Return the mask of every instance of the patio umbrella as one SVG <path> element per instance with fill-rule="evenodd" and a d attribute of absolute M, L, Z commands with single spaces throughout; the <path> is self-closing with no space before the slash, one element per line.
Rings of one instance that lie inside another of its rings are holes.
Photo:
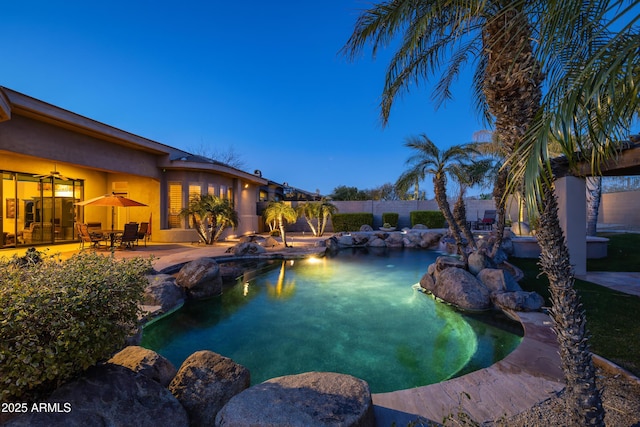
<path fill-rule="evenodd" d="M 84 206 L 111 206 L 112 210 L 112 231 L 114 228 L 114 223 L 115 207 L 128 207 L 147 206 L 147 205 L 114 193 L 75 203 L 75 205 Z"/>

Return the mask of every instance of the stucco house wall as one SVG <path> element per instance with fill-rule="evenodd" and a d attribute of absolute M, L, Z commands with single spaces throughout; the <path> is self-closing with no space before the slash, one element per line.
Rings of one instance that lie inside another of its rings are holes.
<path fill-rule="evenodd" d="M 207 194 L 209 184 L 232 189 L 234 207 L 238 211 L 240 222 L 238 229 L 227 234 L 242 234 L 255 231 L 258 227 L 256 209 L 259 187 L 267 184 L 268 180 L 256 175 L 245 172 L 124 131 L 59 108 L 9 89 L 0 87 L 0 171 L 30 175 L 47 174 L 54 170 L 84 182 L 82 199 L 86 200 L 113 192 L 123 194 L 149 206 L 116 209 L 114 228 L 121 229 L 127 221 L 146 222 L 151 220 L 153 240 L 161 242 L 193 242 L 199 240 L 194 230 L 186 228 L 168 228 L 168 182 L 183 182 L 183 208 L 188 202 L 189 184 L 201 183 L 201 193 Z M 105 229 L 111 226 L 111 209 L 87 206 L 75 214 L 75 221 L 100 222 Z M 11 221 L 3 211 L 5 204 L 5 199 L 0 207 L 0 228 L 9 233 L 21 228 L 17 220 Z M 14 187 L 3 182 L 0 192 L 1 199 L 15 198 Z"/>
<path fill-rule="evenodd" d="M 598 219 L 598 224 L 618 224 L 636 229 L 640 226 L 640 191 L 627 191 L 625 192 L 605 193 L 602 196 Z"/>

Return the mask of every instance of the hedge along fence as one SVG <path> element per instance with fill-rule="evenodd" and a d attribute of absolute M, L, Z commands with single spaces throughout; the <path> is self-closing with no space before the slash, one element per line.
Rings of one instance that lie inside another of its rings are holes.
<path fill-rule="evenodd" d="M 113 256 L 80 253 L 65 261 L 50 257 L 40 257 L 40 253 L 31 250 L 26 257 L 0 258 L 0 310 L 2 314 L 0 325 L 0 401 L 38 399 L 99 361 L 104 360 L 123 347 L 126 339 L 137 330 L 139 307 L 147 281 L 144 275 L 151 269 L 151 259 L 116 260 Z"/>
<path fill-rule="evenodd" d="M 383 225 L 388 223 L 392 227 L 398 227 L 399 215 L 398 213 L 382 213 L 382 219 Z"/>
<path fill-rule="evenodd" d="M 410 211 L 411 226 L 413 227 L 417 224 L 422 224 L 430 228 L 445 228 L 445 218 L 441 211 Z"/>
<path fill-rule="evenodd" d="M 335 232 L 339 232 L 358 231 L 362 225 L 368 225 L 373 226 L 373 213 L 337 213 L 332 216 L 333 230 Z"/>

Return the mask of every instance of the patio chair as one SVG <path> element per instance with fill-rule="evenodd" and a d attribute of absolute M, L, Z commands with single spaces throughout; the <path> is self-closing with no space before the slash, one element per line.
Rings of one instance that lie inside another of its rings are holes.
<path fill-rule="evenodd" d="M 141 222 L 138 231 L 136 245 L 140 244 L 139 243 L 139 240 L 143 240 L 145 247 L 147 246 L 147 241 L 149 234 L 149 223 L 147 222 Z"/>
<path fill-rule="evenodd" d="M 478 218 L 477 226 L 479 230 L 481 228 L 484 230 L 491 230 L 496 219 L 496 210 L 486 210 L 485 209 L 483 218 Z"/>
<path fill-rule="evenodd" d="M 138 237 L 138 223 L 129 223 L 124 225 L 124 230 L 121 236 L 117 237 L 121 247 L 123 246 L 129 249 L 133 249 L 133 244 L 137 241 Z"/>
<path fill-rule="evenodd" d="M 87 224 L 76 223 L 76 227 L 81 243 L 80 250 L 84 249 L 85 243 L 89 243 L 90 247 L 94 249 L 100 247 L 100 243 L 103 241 L 103 237 L 100 235 L 89 233 Z"/>

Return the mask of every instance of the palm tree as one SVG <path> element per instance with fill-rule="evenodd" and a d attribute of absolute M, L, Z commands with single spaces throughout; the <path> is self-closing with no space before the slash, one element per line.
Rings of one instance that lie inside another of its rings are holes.
<path fill-rule="evenodd" d="M 286 232 L 285 227 L 286 223 L 294 223 L 297 219 L 298 215 L 295 209 L 289 204 L 282 201 L 270 201 L 263 213 L 264 218 L 266 222 L 271 222 L 275 221 L 278 225 L 284 246 L 288 247 L 286 239 Z"/>
<path fill-rule="evenodd" d="M 551 81 L 541 111 L 523 139 L 520 147 L 514 154 L 514 178 L 524 180 L 529 211 L 540 216 L 540 229 L 537 237 L 541 248 L 540 267 L 549 278 L 552 304 L 551 314 L 560 345 L 561 360 L 567 383 L 567 393 L 573 404 L 571 408 L 576 425 L 603 425 L 602 408 L 600 396 L 595 383 L 595 371 L 589 350 L 586 316 L 574 287 L 574 273 L 557 215 L 558 208 L 553 186 L 554 172 L 550 159 L 549 145 L 558 143 L 572 167 L 578 159 L 586 160 L 591 166 L 591 174 L 597 176 L 601 165 L 613 156 L 620 147 L 616 142 L 625 139 L 630 124 L 639 111 L 640 99 L 638 95 L 639 71 L 637 48 L 640 43 L 640 34 L 629 27 L 639 18 L 632 8 L 640 3 L 635 0 L 628 8 L 620 7 L 621 2 L 611 2 L 612 19 L 619 23 L 625 23 L 625 13 L 631 14 L 620 33 L 612 35 L 597 27 L 591 27 L 591 43 L 583 49 L 566 49 L 565 60 L 551 69 L 549 75 L 558 77 Z M 576 30 L 570 25 L 558 25 L 551 37 L 555 40 L 573 41 L 576 34 L 569 35 L 568 30 Z M 570 22 L 577 9 L 556 10 L 561 7 L 553 2 L 548 12 Z M 584 23 L 603 21 L 604 11 Z"/>
<path fill-rule="evenodd" d="M 555 326 L 561 351 L 570 405 L 575 424 L 602 425 L 604 413 L 595 382 L 593 364 L 588 349 L 584 314 L 573 289 L 573 275 L 554 203 L 553 178 L 547 148 L 551 140 L 557 139 L 566 146 L 569 159 L 581 144 L 568 142 L 585 129 L 591 140 L 599 141 L 599 149 L 591 151 L 590 160 L 595 169 L 616 150 L 609 142 L 639 110 L 637 49 L 639 35 L 630 27 L 638 18 L 633 9 L 639 2 L 558 0 L 537 1 L 435 1 L 394 0 L 374 5 L 358 18 L 355 29 L 343 51 L 352 57 L 361 52 L 367 42 L 371 42 L 373 53 L 395 41 L 395 36 L 402 34 L 403 38 L 388 69 L 381 105 L 383 123 L 387 122 L 393 101 L 398 94 L 443 69 L 435 94 L 440 102 L 450 97 L 450 85 L 466 61 L 475 61 L 476 69 L 474 81 L 476 105 L 485 117 L 495 116 L 495 131 L 508 161 L 501 171 L 494 192 L 498 213 L 498 237 L 495 248 L 500 244 L 504 222 L 504 203 L 509 173 L 514 164 L 518 167 L 510 179 L 512 189 L 524 180 L 529 211 L 546 217 L 542 227 L 551 227 L 538 240 L 545 239 L 541 264 L 550 281 L 554 296 Z M 634 15 L 620 27 L 624 30 L 611 39 L 602 24 L 606 17 L 617 18 L 625 13 Z M 549 92 L 542 104 L 542 77 L 547 75 Z M 540 45 L 533 51 L 533 39 Z M 581 328 L 568 328 L 573 323 Z"/>
<path fill-rule="evenodd" d="M 238 222 L 238 215 L 231 204 L 229 200 L 206 194 L 208 195 L 197 195 L 192 198 L 187 208 L 183 209 L 180 214 L 185 217 L 190 218 L 191 222 L 202 241 L 207 245 L 211 245 L 218 241 L 220 236 L 225 229 L 229 227 L 237 228 Z"/>
<path fill-rule="evenodd" d="M 362 13 L 356 22 L 354 31 L 343 49 L 344 53 L 353 58 L 365 49 L 366 43 L 371 43 L 374 57 L 379 48 L 388 47 L 399 35 L 403 38 L 388 68 L 382 94 L 381 113 L 383 124 L 387 123 L 395 98 L 416 84 L 443 69 L 433 95 L 439 105 L 451 97 L 450 87 L 465 64 L 470 61 L 475 66 L 474 83 L 474 97 L 480 113 L 489 121 L 492 115 L 495 119 L 495 134 L 502 146 L 504 155 L 510 154 L 524 133 L 540 105 L 542 74 L 532 46 L 533 30 L 528 15 L 535 6 L 531 2 L 502 0 L 486 1 L 439 0 L 433 1 L 395 0 L 381 2 Z M 508 169 L 505 165 L 499 175 L 493 190 L 497 214 L 495 249 L 501 245 L 505 221 L 505 194 Z"/>
<path fill-rule="evenodd" d="M 450 231 L 456 242 L 459 252 L 465 260 L 467 256 L 460 233 L 460 229 L 451 211 L 446 192 L 447 175 L 462 162 L 468 162 L 475 151 L 471 145 L 454 145 L 443 152 L 425 135 L 416 136 L 406 138 L 405 146 L 416 151 L 405 163 L 410 167 L 397 179 L 396 186 L 399 193 L 403 193 L 417 181 L 423 180 L 427 174 L 433 175 L 433 180 L 435 199 L 449 226 Z"/>
<path fill-rule="evenodd" d="M 450 174 L 455 178 L 459 185 L 459 190 L 458 197 L 454 206 L 453 215 L 469 246 L 474 250 L 476 249 L 475 241 L 466 218 L 466 214 L 465 195 L 468 188 L 484 183 L 488 176 L 496 177 L 497 169 L 494 160 L 489 158 L 476 159 L 469 163 L 461 163 L 453 164 L 450 170 Z"/>
<path fill-rule="evenodd" d="M 305 202 L 298 205 L 297 210 L 299 214 L 303 215 L 314 236 L 318 237 L 323 235 L 327 224 L 332 215 L 338 212 L 338 208 L 333 204 L 324 198 L 323 198 L 318 202 Z"/>

